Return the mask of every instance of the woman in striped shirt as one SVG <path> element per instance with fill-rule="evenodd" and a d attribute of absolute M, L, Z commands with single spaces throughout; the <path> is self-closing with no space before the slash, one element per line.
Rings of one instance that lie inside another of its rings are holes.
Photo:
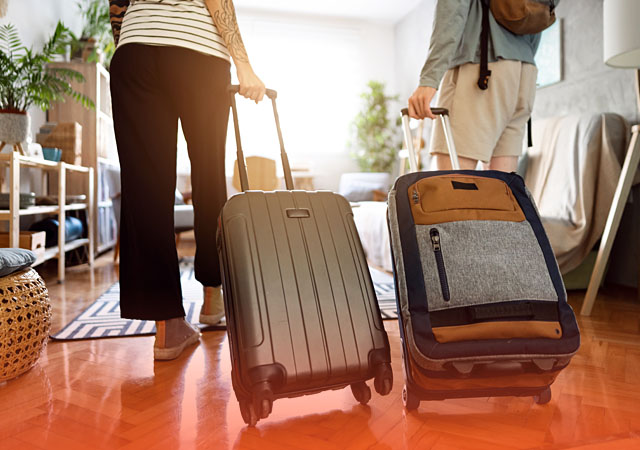
<path fill-rule="evenodd" d="M 114 125 L 121 168 L 122 188 L 120 282 L 122 316 L 130 319 L 155 320 L 157 329 L 153 355 L 157 359 L 175 359 L 187 346 L 198 342 L 200 333 L 185 321 L 173 224 L 178 118 L 186 138 L 191 162 L 196 244 L 195 276 L 204 285 L 205 296 L 200 322 L 211 324 L 219 322 L 224 315 L 219 264 L 215 240 L 217 217 L 226 199 L 225 146 L 229 109 L 230 59 L 235 65 L 242 95 L 257 102 L 265 95 L 265 86 L 253 71 L 239 31 L 232 0 L 110 0 L 111 22 L 117 49 L 111 63 L 111 88 Z"/>

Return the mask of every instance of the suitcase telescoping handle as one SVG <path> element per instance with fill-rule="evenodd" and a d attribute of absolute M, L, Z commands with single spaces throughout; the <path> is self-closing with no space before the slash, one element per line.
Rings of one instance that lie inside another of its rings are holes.
<path fill-rule="evenodd" d="M 227 88 L 230 95 L 231 104 L 235 133 L 237 148 L 237 162 L 241 188 L 243 192 L 249 190 L 249 186 L 246 165 L 243 151 L 242 149 L 235 96 L 239 91 L 239 85 L 231 85 Z M 266 89 L 266 96 L 271 99 L 274 115 L 279 140 L 286 190 L 294 190 L 293 180 L 287 154 L 285 150 L 276 103 L 277 91 L 270 89 Z"/>
<path fill-rule="evenodd" d="M 444 131 L 445 139 L 448 149 L 452 167 L 453 170 L 459 170 L 460 168 L 458 157 L 453 138 L 449 117 L 449 111 L 445 108 L 431 108 L 432 113 L 438 116 Z M 401 111 L 404 136 L 409 155 L 410 170 L 416 173 L 419 169 L 417 165 L 417 158 L 414 146 L 409 122 L 410 120 L 408 108 L 403 108 Z"/>

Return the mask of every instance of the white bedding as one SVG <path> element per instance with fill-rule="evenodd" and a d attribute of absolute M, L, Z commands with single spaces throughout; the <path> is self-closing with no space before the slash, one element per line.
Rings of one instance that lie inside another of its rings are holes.
<path fill-rule="evenodd" d="M 365 252 L 369 263 L 388 272 L 393 271 L 389 237 L 386 219 L 387 202 L 381 202 L 365 201 L 352 204 L 352 208 L 354 215 L 354 221 L 358 230 L 362 243 Z"/>

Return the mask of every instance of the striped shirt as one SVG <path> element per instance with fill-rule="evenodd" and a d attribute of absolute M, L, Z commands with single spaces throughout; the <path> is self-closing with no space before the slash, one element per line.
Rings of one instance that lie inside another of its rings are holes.
<path fill-rule="evenodd" d="M 223 39 L 214 23 L 210 13 L 203 0 L 146 0 L 133 2 L 127 9 L 121 27 L 118 47 L 130 43 L 165 46 L 179 46 L 224 59 L 230 62 L 230 55 Z"/>

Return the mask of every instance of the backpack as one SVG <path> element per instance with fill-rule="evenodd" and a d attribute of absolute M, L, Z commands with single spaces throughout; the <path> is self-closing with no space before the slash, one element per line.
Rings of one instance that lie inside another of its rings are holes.
<path fill-rule="evenodd" d="M 519 35 L 532 34 L 539 33 L 553 24 L 556 20 L 555 13 L 555 0 L 492 0 L 490 3 L 490 9 L 494 17 L 498 23 L 513 33 Z"/>

